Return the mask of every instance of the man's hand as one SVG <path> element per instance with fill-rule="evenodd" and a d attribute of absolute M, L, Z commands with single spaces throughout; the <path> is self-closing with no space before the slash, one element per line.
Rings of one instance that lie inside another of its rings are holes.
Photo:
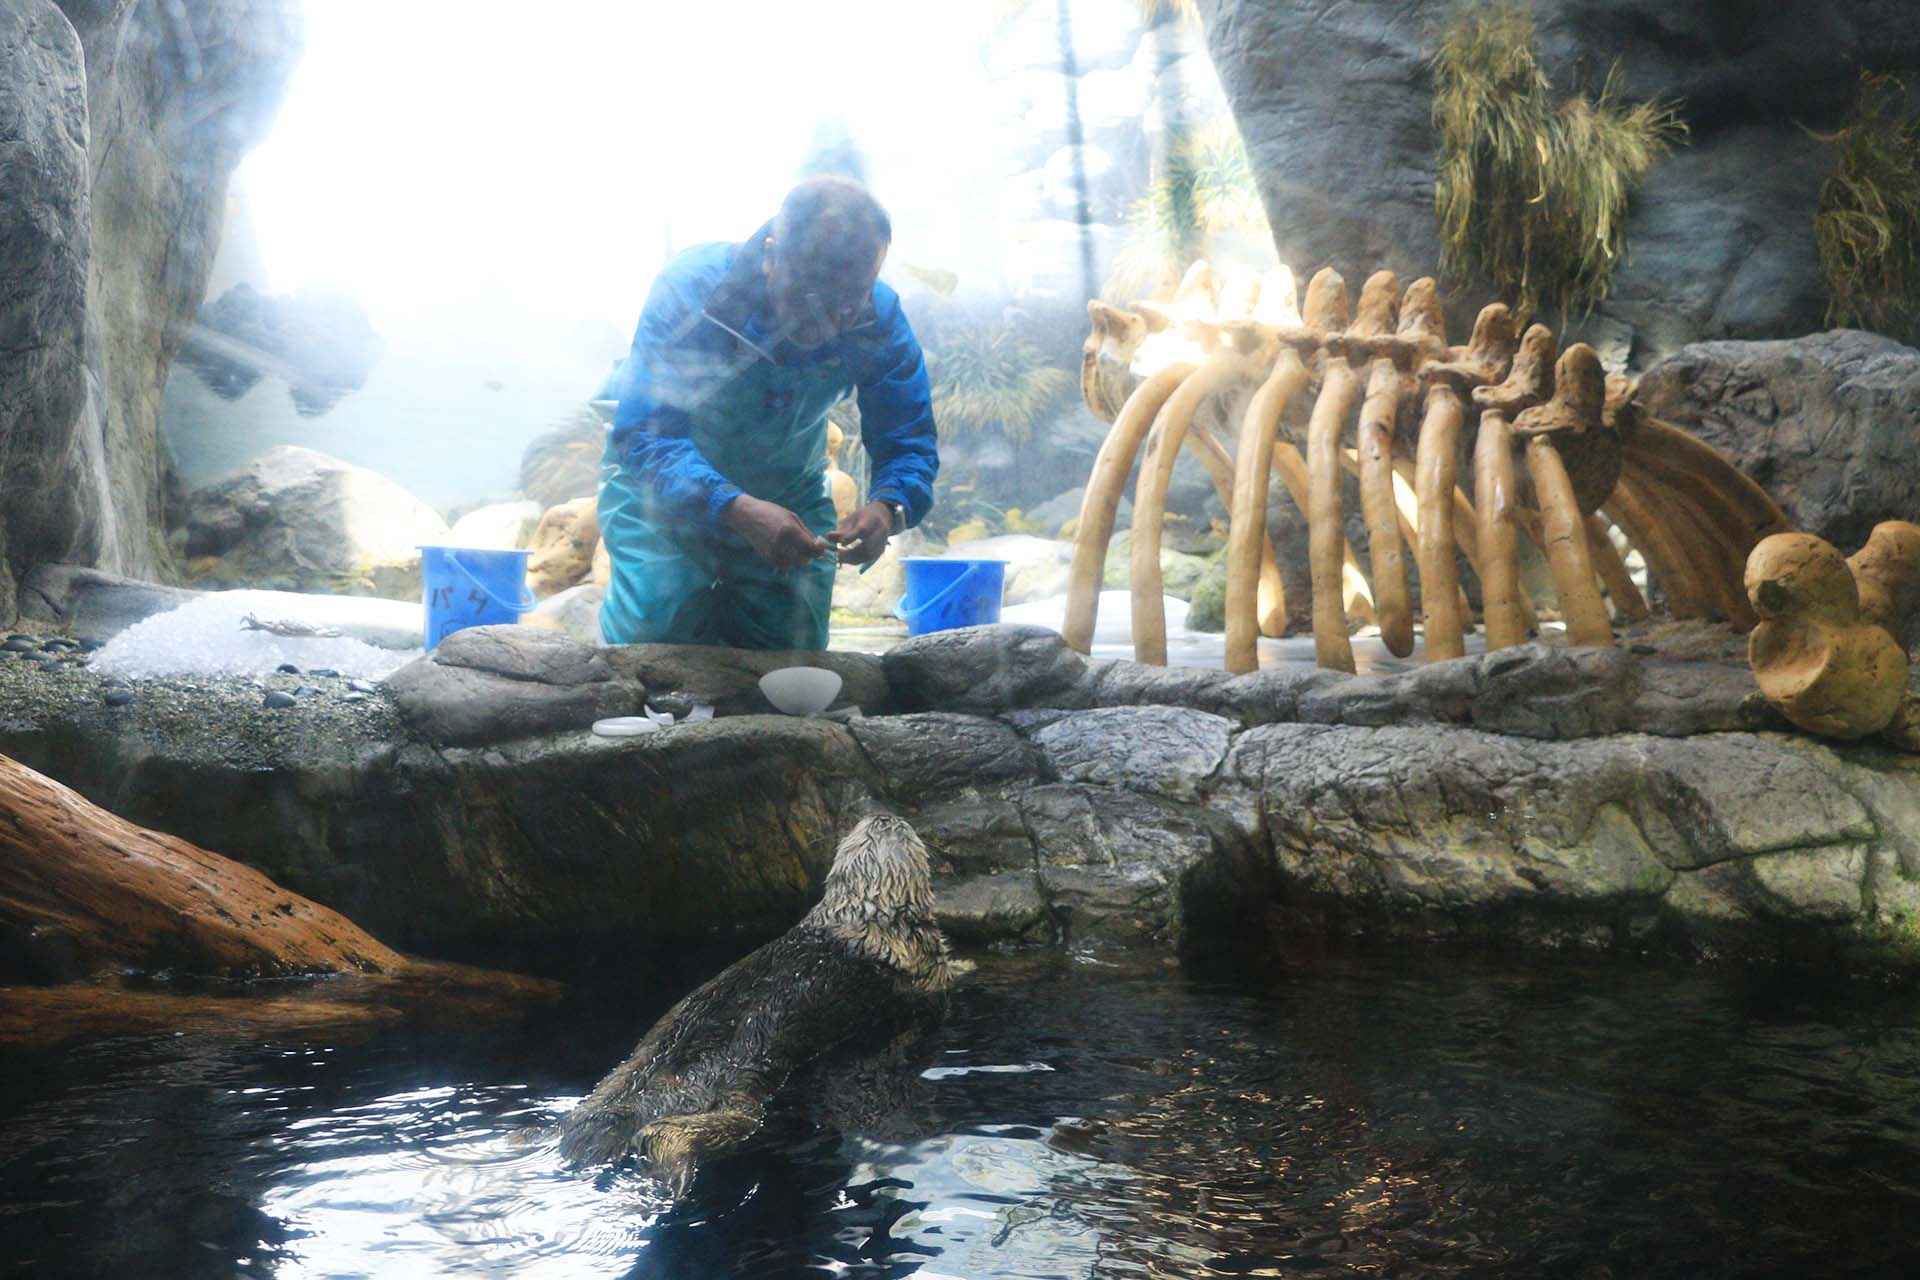
<path fill-rule="evenodd" d="M 783 571 L 795 569 L 833 551 L 827 541 L 813 534 L 794 512 L 777 504 L 742 494 L 727 504 L 722 515 L 723 523 L 746 539 L 760 557 L 772 566 Z"/>
<path fill-rule="evenodd" d="M 867 504 L 844 518 L 827 539 L 838 547 L 840 563 L 864 566 L 877 560 L 885 550 L 890 537 L 893 523 L 893 512 L 886 502 L 876 500 Z"/>

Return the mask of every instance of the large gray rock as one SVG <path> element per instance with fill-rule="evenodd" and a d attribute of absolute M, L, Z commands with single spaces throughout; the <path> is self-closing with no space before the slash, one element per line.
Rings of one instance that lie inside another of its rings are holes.
<path fill-rule="evenodd" d="M 997 624 L 930 633 L 907 640 L 882 656 L 886 677 L 898 707 L 903 710 L 942 709 L 989 715 L 1014 708 L 1057 705 L 1085 674 L 1086 660 L 1069 648 L 1059 634 L 1044 627 Z"/>
<path fill-rule="evenodd" d="M 1840 329 L 1789 341 L 1700 343 L 1687 347 L 1650 370 L 1640 382 L 1639 400 L 1653 416 L 1672 422 L 1715 447 L 1771 495 L 1798 529 L 1819 535 L 1849 554 L 1863 545 L 1875 524 L 1888 519 L 1920 519 L 1920 351 L 1874 334 Z"/>
<path fill-rule="evenodd" d="M 549 629 L 514 626 L 464 628 L 448 636 L 430 653 L 401 668 L 384 681 L 403 718 L 425 741 L 438 745 L 471 746 L 502 743 L 555 732 L 589 729 L 595 719 L 642 714 L 648 689 L 636 679 L 621 676 L 600 652 Z"/>
<path fill-rule="evenodd" d="M 608 651 L 509 626 L 459 633 L 369 701 L 324 692 L 272 710 L 249 682 L 138 682 L 133 703 L 108 707 L 90 671 L 0 655 L 0 750 L 127 817 L 241 858 L 405 946 L 425 950 L 589 938 L 668 944 L 784 929 L 816 890 L 838 834 L 873 802 L 898 807 L 925 836 L 933 857 L 939 911 L 969 938 L 1178 948 L 1260 920 L 1272 905 L 1415 935 L 1466 934 L 1543 943 L 1635 946 L 1660 940 L 1700 952 L 1833 956 L 1837 963 L 1920 967 L 1920 759 L 1780 734 L 1720 733 L 1532 739 L 1439 723 L 1385 727 L 1274 723 L 1236 732 L 1227 718 L 1164 705 L 1088 711 L 1034 708 L 995 719 L 943 711 L 850 723 L 740 714 L 632 739 L 596 739 L 578 721 L 540 730 L 534 718 L 633 684 Z M 422 700 L 437 682 L 445 717 L 524 697 L 522 721 L 485 724 L 462 746 L 421 718 Z"/>
<path fill-rule="evenodd" d="M 1162 706 L 1101 708 L 1069 713 L 1036 730 L 1032 740 L 1061 779 L 1123 788 L 1187 802 L 1199 799 L 1223 759 L 1237 723 L 1205 712 Z"/>
<path fill-rule="evenodd" d="M 380 474 L 298 446 L 278 446 L 255 460 L 238 474 L 195 491 L 188 500 L 187 525 L 188 570 L 197 581 L 223 587 L 249 586 L 407 599 L 420 599 L 420 545 L 447 543 L 448 527 L 438 512 Z"/>
<path fill-rule="evenodd" d="M 967 788 L 988 787 L 1012 781 L 1030 781 L 1043 775 L 1045 765 L 1038 751 L 1009 726 L 993 719 L 947 712 L 935 712 L 860 720 L 850 726 L 856 740 L 887 781 L 890 795 L 900 803 L 919 804 L 936 801 Z"/>
<path fill-rule="evenodd" d="M 1907 76 L 1920 67 L 1920 9 L 1890 4 L 1835 5 L 1826 0 L 1791 0 L 1767 6 L 1677 5 L 1650 0 L 1542 0 L 1534 5 L 1542 65 L 1558 89 L 1593 85 L 1593 70 L 1618 62 L 1627 98 L 1678 97 L 1691 130 L 1685 144 L 1648 172 L 1630 207 L 1626 260 L 1586 331 L 1625 348 L 1641 367 L 1696 339 L 1784 337 L 1819 327 L 1826 300 L 1809 225 L 1834 150 L 1807 132 L 1840 124 L 1862 65 Z M 1432 204 L 1437 140 L 1430 121 L 1433 35 L 1456 9 L 1449 0 L 1397 4 L 1301 5 L 1279 0 L 1201 0 L 1208 42 L 1254 166 L 1281 258 L 1305 279 L 1322 266 L 1336 266 L 1354 290 L 1370 271 L 1387 266 L 1406 279 L 1435 272 L 1441 258 Z M 1456 320 L 1465 323 L 1488 295 L 1481 282 L 1457 281 Z"/>
<path fill-rule="evenodd" d="M 189 7 L 155 0 L 116 2 L 13 0 L 0 9 L 0 172 L 0 454 L 0 556 L 0 618 L 13 616 L 15 583 L 41 562 L 72 563 L 150 579 L 162 570 L 167 468 L 157 441 L 159 404 L 166 375 L 201 302 L 224 213 L 228 174 L 275 114 L 300 44 L 297 8 L 271 0 L 209 0 Z"/>
<path fill-rule="evenodd" d="M 84 67 L 79 39 L 54 4 L 41 1 L 0 7 L 0 136 L 8 139 L 0 154 L 0 295 L 0 476 L 0 564 L 0 620 L 14 616 L 16 580 L 38 562 L 93 552 L 104 496 L 79 481 L 69 458 L 87 401 L 85 353 L 88 254 L 87 129 Z"/>
<path fill-rule="evenodd" d="M 21 584 L 19 616 L 91 645 L 101 644 L 136 623 L 178 607 L 203 594 L 192 590 L 120 577 L 100 570 L 65 565 L 43 564 L 32 570 Z"/>

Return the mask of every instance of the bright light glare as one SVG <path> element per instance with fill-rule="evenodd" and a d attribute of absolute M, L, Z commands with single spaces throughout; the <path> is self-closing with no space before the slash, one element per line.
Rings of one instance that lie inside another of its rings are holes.
<path fill-rule="evenodd" d="M 423 325 L 554 332 L 601 322 L 629 331 L 649 281 L 669 247 L 744 236 L 766 218 L 794 179 L 819 120 L 840 116 L 869 160 L 869 178 L 880 197 L 911 184 L 917 207 L 938 206 L 938 183 L 960 192 L 979 177 L 954 158 L 980 153 L 979 124 L 955 99 L 979 91 L 979 43 L 991 20 L 991 2 L 903 6 L 895 0 L 838 0 L 830 6 L 758 1 L 687 5 L 608 0 L 550 0 L 539 7 L 451 0 L 327 0 L 307 6 L 307 49 L 273 133 L 245 162 L 239 175 L 273 293 L 326 285 L 358 297 L 383 333 Z M 927 228 L 901 227 L 898 242 L 938 238 Z"/>

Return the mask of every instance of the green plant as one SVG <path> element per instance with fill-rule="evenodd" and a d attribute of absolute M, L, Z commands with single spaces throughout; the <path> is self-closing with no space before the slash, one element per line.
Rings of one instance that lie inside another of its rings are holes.
<path fill-rule="evenodd" d="M 1016 445 L 1027 441 L 1042 414 L 1072 381 L 1067 371 L 1047 364 L 1036 347 L 1004 327 L 978 324 L 957 327 L 942 335 L 927 353 L 935 419 L 942 434 L 977 432 L 996 428 Z"/>
<path fill-rule="evenodd" d="M 1815 135 L 1838 144 L 1834 170 L 1822 189 L 1812 223 L 1829 295 L 1828 323 L 1873 329 L 1910 342 L 1920 340 L 1920 118 L 1906 115 L 1904 85 L 1892 76 L 1863 74 L 1855 113 L 1847 125 L 1832 135 Z"/>
<path fill-rule="evenodd" d="M 1616 65 L 1595 98 L 1575 94 L 1557 103 L 1536 59 L 1532 13 L 1514 0 L 1469 0 L 1446 25 L 1432 59 L 1436 84 L 1431 116 L 1440 138 L 1440 162 L 1435 191 L 1444 268 L 1455 275 L 1477 270 L 1530 315 L 1551 298 L 1564 310 L 1589 308 L 1605 296 L 1624 250 L 1626 206 L 1635 181 L 1686 132 L 1675 103 L 1660 99 L 1624 104 L 1615 93 Z"/>
<path fill-rule="evenodd" d="M 1109 301 L 1120 303 L 1149 293 L 1169 278 L 1176 280 L 1190 264 L 1207 254 L 1210 237 L 1225 230 L 1266 234 L 1268 227 L 1245 144 L 1230 122 L 1220 121 L 1171 136 L 1164 157 L 1147 192 L 1128 212 L 1129 232 L 1103 290 Z"/>

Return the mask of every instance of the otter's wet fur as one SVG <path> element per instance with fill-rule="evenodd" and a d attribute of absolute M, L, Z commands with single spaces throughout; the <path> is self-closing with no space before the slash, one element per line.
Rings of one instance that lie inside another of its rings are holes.
<path fill-rule="evenodd" d="M 955 969 L 936 923 L 925 847 L 909 823 L 889 815 L 864 818 L 840 843 L 820 902 L 791 930 L 737 962 L 679 1002 L 652 1027 L 629 1058 L 607 1076 L 559 1125 L 561 1153 L 575 1163 L 607 1163 L 638 1155 L 648 1170 L 683 1195 L 701 1159 L 746 1140 L 760 1127 L 770 1101 L 796 1070 L 830 1053 L 866 1042 L 882 1046 L 904 1028 L 942 1017 Z"/>

